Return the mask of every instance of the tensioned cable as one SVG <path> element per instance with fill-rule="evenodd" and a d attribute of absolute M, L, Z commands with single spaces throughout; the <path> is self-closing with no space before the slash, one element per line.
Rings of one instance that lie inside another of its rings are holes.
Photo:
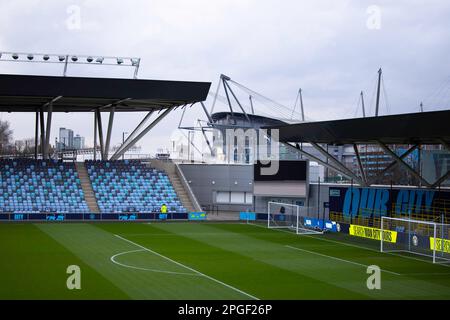
<path fill-rule="evenodd" d="M 238 87 L 247 92 L 252 93 L 252 97 L 254 96 L 259 97 L 264 100 L 271 103 L 273 106 L 286 110 L 283 112 L 288 112 L 288 116 L 293 111 L 292 109 L 277 102 L 243 85 L 233 80 L 228 80 L 237 86 Z M 295 112 L 295 113 L 299 119 L 301 119 L 301 115 L 297 112 Z M 290 116 L 286 117 L 288 119 L 289 117 Z"/>

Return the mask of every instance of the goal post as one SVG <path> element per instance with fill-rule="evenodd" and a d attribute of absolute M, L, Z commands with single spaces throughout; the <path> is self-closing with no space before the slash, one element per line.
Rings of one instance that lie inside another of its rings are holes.
<path fill-rule="evenodd" d="M 304 207 L 296 205 L 276 202 L 269 201 L 267 207 L 267 227 L 274 229 L 287 229 L 292 231 L 298 234 L 319 234 L 323 233 L 322 230 L 319 230 L 307 227 L 304 224 L 304 218 L 308 216 L 309 209 L 312 210 L 311 208 Z"/>
<path fill-rule="evenodd" d="M 417 220 L 406 218 L 402 218 L 386 217 L 381 217 L 380 252 L 397 252 L 418 255 L 429 258 L 435 263 L 450 263 L 450 225 L 438 222 Z"/>

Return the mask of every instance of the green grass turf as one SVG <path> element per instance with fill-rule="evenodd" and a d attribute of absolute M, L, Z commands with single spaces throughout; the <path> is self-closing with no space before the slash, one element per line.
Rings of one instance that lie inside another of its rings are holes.
<path fill-rule="evenodd" d="M 230 223 L 176 223 L 76 223 L 0 224 L 0 299 L 254 299 L 450 299 L 450 267 L 414 259 L 377 252 L 377 241 L 359 239 L 341 234 L 302 236 L 246 224 Z M 66 286 L 66 268 L 70 265 L 78 265 L 81 269 L 81 290 L 68 290 Z M 382 270 L 381 290 L 367 290 L 367 265 L 379 265 Z"/>

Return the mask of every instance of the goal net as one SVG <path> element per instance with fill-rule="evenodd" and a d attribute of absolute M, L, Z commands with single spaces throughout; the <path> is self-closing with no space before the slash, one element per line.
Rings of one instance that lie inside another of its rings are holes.
<path fill-rule="evenodd" d="M 309 227 L 305 226 L 304 221 L 308 216 L 308 208 L 296 205 L 274 202 L 268 202 L 268 213 L 267 228 L 289 229 L 298 234 L 314 234 L 323 233 L 322 230 Z"/>
<path fill-rule="evenodd" d="M 414 220 L 406 218 L 401 218 L 381 217 L 381 235 L 380 248 L 381 252 L 399 252 L 413 254 L 423 256 L 432 259 L 433 263 L 450 263 L 450 225 L 442 223 L 427 221 Z"/>

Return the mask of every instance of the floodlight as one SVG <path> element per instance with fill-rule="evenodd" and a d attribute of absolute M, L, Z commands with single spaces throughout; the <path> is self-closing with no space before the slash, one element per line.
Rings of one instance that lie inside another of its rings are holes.
<path fill-rule="evenodd" d="M 34 56 L 32 54 L 28 54 L 27 57 L 27 59 L 31 61 L 32 59 L 33 61 Z"/>
<path fill-rule="evenodd" d="M 105 57 L 98 57 L 96 60 L 96 62 L 101 63 L 103 62 L 104 58 Z"/>
<path fill-rule="evenodd" d="M 48 56 L 47 54 L 43 56 L 43 60 L 46 61 L 48 61 L 50 59 L 49 54 Z"/>
<path fill-rule="evenodd" d="M 131 61 L 132 66 L 137 66 L 139 63 L 139 59 L 132 58 Z"/>
<path fill-rule="evenodd" d="M 93 60 L 94 59 L 90 56 L 88 57 L 87 57 L 86 61 L 87 59 L 87 62 L 91 63 Z"/>
<path fill-rule="evenodd" d="M 122 58 L 117 58 L 117 64 L 119 64 L 119 65 L 123 63 L 124 62 Z"/>
<path fill-rule="evenodd" d="M 77 56 L 73 56 L 72 55 L 71 60 L 74 62 L 78 61 L 78 57 Z"/>
<path fill-rule="evenodd" d="M 13 53 L 12 56 L 13 59 L 16 60 L 20 57 L 19 56 L 17 53 Z"/>
<path fill-rule="evenodd" d="M 62 62 L 65 60 L 65 56 L 59 56 L 59 61 Z"/>

